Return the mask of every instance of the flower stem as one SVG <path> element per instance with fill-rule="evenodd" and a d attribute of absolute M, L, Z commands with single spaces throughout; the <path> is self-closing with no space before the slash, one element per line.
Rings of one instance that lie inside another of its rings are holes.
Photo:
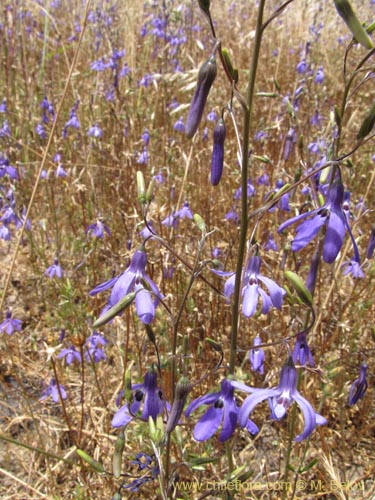
<path fill-rule="evenodd" d="M 241 197 L 241 220 L 239 244 L 237 257 L 236 272 L 234 295 L 232 311 L 232 320 L 230 344 L 230 351 L 229 372 L 233 374 L 235 366 L 237 343 L 239 320 L 239 307 L 243 264 L 245 253 L 248 224 L 248 202 L 247 189 L 248 177 L 249 155 L 249 146 L 250 124 L 254 93 L 256 76 L 259 58 L 263 29 L 262 25 L 265 0 L 260 0 L 259 3 L 254 44 L 250 69 L 249 81 L 246 96 L 246 108 L 244 111 L 244 123 L 242 147 L 242 160 L 241 183 L 242 192 Z"/>

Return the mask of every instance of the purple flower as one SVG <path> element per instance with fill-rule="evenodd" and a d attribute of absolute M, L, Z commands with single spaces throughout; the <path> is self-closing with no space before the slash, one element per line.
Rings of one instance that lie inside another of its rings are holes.
<path fill-rule="evenodd" d="M 180 210 L 175 213 L 175 217 L 182 219 L 186 218 L 193 219 L 193 214 L 189 206 L 189 202 L 185 201 L 183 206 Z"/>
<path fill-rule="evenodd" d="M 56 276 L 57 278 L 61 279 L 63 275 L 63 271 L 61 267 L 58 262 L 58 259 L 54 259 L 54 263 L 49 267 L 47 269 L 44 274 L 50 278 L 52 279 L 52 278 Z"/>
<path fill-rule="evenodd" d="M 116 412 L 112 420 L 112 427 L 124 427 L 140 412 L 140 419 L 147 422 L 150 416 L 156 421 L 157 416 L 161 414 L 167 406 L 164 400 L 162 391 L 157 386 L 157 373 L 152 369 L 147 372 L 142 383 L 132 385 L 133 396 L 133 400 L 129 407 L 128 403 L 126 403 Z"/>
<path fill-rule="evenodd" d="M 119 276 L 99 285 L 89 292 L 91 296 L 108 289 L 113 288 L 107 305 L 103 312 L 114 306 L 124 297 L 133 291 L 137 292 L 135 302 L 137 313 L 141 321 L 145 324 L 151 323 L 154 318 L 156 306 L 162 296 L 156 284 L 149 278 L 145 272 L 147 261 L 146 253 L 143 249 L 139 249 L 134 254 L 129 267 Z"/>
<path fill-rule="evenodd" d="M 297 135 L 296 131 L 292 128 L 287 132 L 285 140 L 283 156 L 285 161 L 287 161 L 288 160 L 293 148 L 297 141 Z"/>
<path fill-rule="evenodd" d="M 0 324 L 0 332 L 6 332 L 8 335 L 12 335 L 15 331 L 21 331 L 22 327 L 22 321 L 18 319 L 12 317 L 12 313 L 9 309 L 6 314 L 5 320 Z"/>
<path fill-rule="evenodd" d="M 265 354 L 263 349 L 259 348 L 253 348 L 255 349 L 251 349 L 249 354 L 249 358 L 251 365 L 252 370 L 261 374 L 265 373 L 264 372 L 264 368 Z M 258 334 L 254 339 L 253 344 L 255 347 L 261 344 L 263 342 Z"/>
<path fill-rule="evenodd" d="M 57 177 L 64 178 L 68 176 L 68 174 L 66 170 L 64 168 L 62 163 L 59 163 L 56 169 L 55 173 L 55 177 Z"/>
<path fill-rule="evenodd" d="M 324 72 L 322 67 L 320 67 L 317 71 L 315 75 L 314 82 L 318 84 L 322 84 L 324 80 Z"/>
<path fill-rule="evenodd" d="M 91 362 L 92 360 L 95 364 L 96 363 L 100 362 L 102 360 L 106 360 L 107 359 L 105 354 L 103 350 L 100 348 L 96 346 L 86 346 L 85 357 L 87 362 Z"/>
<path fill-rule="evenodd" d="M 366 379 L 366 375 L 368 367 L 368 364 L 362 364 L 360 368 L 360 373 L 359 377 L 353 383 L 349 395 L 349 399 L 348 403 L 350 407 L 357 403 L 358 400 L 363 398 L 368 387 L 368 383 Z"/>
<path fill-rule="evenodd" d="M 88 347 L 93 347 L 104 346 L 107 344 L 107 340 L 101 335 L 96 331 L 93 331 L 92 335 L 86 339 L 85 344 Z"/>
<path fill-rule="evenodd" d="M 268 399 L 271 407 L 271 418 L 279 420 L 284 417 L 289 406 L 295 401 L 301 409 L 304 416 L 305 424 L 303 432 L 295 438 L 295 441 L 300 441 L 309 437 L 317 425 L 323 425 L 327 423 L 326 419 L 315 412 L 311 404 L 301 395 L 297 389 L 297 371 L 292 360 L 291 356 L 288 361 L 282 368 L 280 378 L 280 382 L 278 386 L 274 388 L 262 389 L 251 389 L 252 393 L 245 400 L 241 408 L 239 415 L 239 422 L 242 427 L 246 427 L 249 416 L 255 407 L 264 400 Z"/>
<path fill-rule="evenodd" d="M 150 135 L 148 129 L 145 129 L 141 137 L 146 147 L 149 144 L 150 140 Z"/>
<path fill-rule="evenodd" d="M 64 401 L 65 400 L 67 396 L 64 388 L 61 384 L 57 384 L 55 378 L 51 379 L 50 383 L 47 387 L 43 392 L 40 401 L 42 401 L 50 397 L 51 397 L 54 402 L 57 403 L 60 401 L 59 390 L 60 388 L 61 397 Z"/>
<path fill-rule="evenodd" d="M 48 267 L 44 274 L 49 277 L 52 278 L 55 276 L 60 279 L 63 276 L 64 272 L 59 263 L 58 259 L 54 259 L 54 261 L 52 265 Z"/>
<path fill-rule="evenodd" d="M 262 313 L 267 314 L 272 306 L 281 309 L 284 295 L 286 294 L 285 290 L 278 285 L 272 280 L 259 273 L 261 262 L 260 256 L 252 256 L 249 260 L 246 270 L 243 277 L 242 300 L 242 312 L 247 317 L 251 317 L 256 312 L 258 301 L 260 296 L 262 300 Z M 224 294 L 228 300 L 234 291 L 235 281 L 235 273 L 212 270 L 216 275 L 229 277 L 224 286 Z M 267 288 L 269 295 L 260 287 L 260 281 Z"/>
<path fill-rule="evenodd" d="M 104 238 L 106 232 L 108 236 L 112 236 L 110 230 L 107 225 L 104 224 L 100 218 L 96 222 L 88 226 L 86 230 L 86 234 L 90 234 L 90 236 L 98 238 Z"/>
<path fill-rule="evenodd" d="M 230 438 L 233 434 L 237 424 L 239 412 L 239 408 L 234 395 L 235 388 L 248 391 L 250 388 L 241 383 L 224 379 L 221 383 L 221 391 L 207 394 L 196 399 L 190 403 L 185 413 L 187 417 L 198 408 L 203 405 L 208 405 L 209 407 L 205 414 L 202 416 L 195 426 L 193 433 L 194 438 L 198 441 L 202 441 L 210 439 L 222 424 L 222 428 L 219 437 L 219 441 L 223 442 Z M 252 434 L 257 434 L 260 430 L 250 419 L 246 419 L 244 427 Z"/>
<path fill-rule="evenodd" d="M 269 234 L 269 236 L 267 242 L 264 247 L 266 251 L 272 250 L 277 251 L 278 251 L 278 247 L 272 234 Z"/>
<path fill-rule="evenodd" d="M 96 138 L 101 138 L 103 134 L 102 130 L 97 123 L 96 125 L 91 126 L 88 131 L 88 136 L 90 136 Z"/>
<path fill-rule="evenodd" d="M 326 233 L 324 241 L 323 258 L 326 263 L 333 263 L 337 256 L 342 246 L 345 235 L 347 229 L 350 230 L 344 213 L 342 207 L 344 196 L 344 189 L 341 180 L 337 179 L 331 186 L 327 194 L 326 200 L 323 206 L 306 213 L 299 215 L 288 220 L 281 225 L 278 230 L 279 233 L 291 225 L 302 220 L 307 219 L 298 226 L 296 231 L 297 235 L 291 245 L 292 251 L 297 252 L 305 247 L 317 234 L 324 225 L 326 226 Z"/>
<path fill-rule="evenodd" d="M 144 148 L 143 152 L 139 154 L 137 161 L 138 164 L 147 164 L 148 160 L 148 153 L 146 148 Z"/>
<path fill-rule="evenodd" d="M 61 350 L 57 357 L 59 359 L 65 358 L 67 365 L 73 364 L 75 360 L 76 361 L 80 363 L 82 359 L 81 356 L 80 352 L 76 349 L 74 345 L 73 345 L 69 347 L 71 348 L 66 348 Z"/>
<path fill-rule="evenodd" d="M 297 65 L 296 69 L 298 73 L 303 74 L 307 72 L 308 67 L 307 63 L 305 59 L 302 59 Z"/>
<path fill-rule="evenodd" d="M 350 274 L 354 279 L 360 279 L 365 277 L 365 275 L 362 269 L 360 262 L 358 261 L 354 258 L 349 261 L 346 261 L 342 264 L 341 269 L 343 269 L 343 276 L 346 276 Z"/>
<path fill-rule="evenodd" d="M 312 354 L 307 343 L 307 338 L 306 333 L 302 333 L 297 335 L 297 339 L 294 348 L 292 356 L 294 363 L 298 363 L 303 366 L 307 363 L 311 366 L 316 366 L 313 359 Z"/>
<path fill-rule="evenodd" d="M 173 130 L 179 132 L 184 133 L 185 131 L 185 125 L 183 119 L 180 117 L 175 123 L 173 127 Z"/>

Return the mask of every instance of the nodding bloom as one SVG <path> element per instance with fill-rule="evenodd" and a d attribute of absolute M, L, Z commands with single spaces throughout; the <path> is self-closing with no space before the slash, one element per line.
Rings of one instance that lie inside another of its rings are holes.
<path fill-rule="evenodd" d="M 170 409 L 170 405 L 165 402 L 162 391 L 157 385 L 157 373 L 151 368 L 146 374 L 142 383 L 132 385 L 133 396 L 133 400 L 131 404 L 126 403 L 116 412 L 112 420 L 112 427 L 124 427 L 135 417 L 141 412 L 139 416 L 143 421 L 148 421 L 149 417 L 152 417 L 156 421 L 157 416 L 163 413 L 165 408 Z"/>
<path fill-rule="evenodd" d="M 54 259 L 54 263 L 50 266 L 47 269 L 44 274 L 50 278 L 52 279 L 52 278 L 56 276 L 57 278 L 61 279 L 63 275 L 63 271 L 60 265 L 59 264 L 58 259 Z"/>
<path fill-rule="evenodd" d="M 240 410 L 239 417 L 239 422 L 242 427 L 246 426 L 250 414 L 258 404 L 267 399 L 271 409 L 271 418 L 279 420 L 284 417 L 289 406 L 295 401 L 300 408 L 304 416 L 305 424 L 303 432 L 295 438 L 295 441 L 300 441 L 310 436 L 317 425 L 323 425 L 327 423 L 326 419 L 315 412 L 311 404 L 301 395 L 297 389 L 297 371 L 290 356 L 287 363 L 282 367 L 279 386 L 272 388 L 265 389 L 255 388 L 251 388 L 251 393 L 245 400 Z"/>
<path fill-rule="evenodd" d="M 104 238 L 105 232 L 109 236 L 111 236 L 111 232 L 107 225 L 104 224 L 101 219 L 98 219 L 97 221 L 87 227 L 86 232 L 86 234 L 88 234 L 93 237 L 100 238 Z"/>
<path fill-rule="evenodd" d="M 295 345 L 292 356 L 294 363 L 298 363 L 303 366 L 307 363 L 311 366 L 316 366 L 313 359 L 312 354 L 307 343 L 307 337 L 306 333 L 302 333 L 297 335 L 297 339 Z"/>
<path fill-rule="evenodd" d="M 22 327 L 22 321 L 18 319 L 12 317 L 12 313 L 9 309 L 6 314 L 5 320 L 0 324 L 0 333 L 5 331 L 8 335 L 12 335 L 15 331 L 21 331 Z"/>
<path fill-rule="evenodd" d="M 278 285 L 272 280 L 259 273 L 262 259 L 258 256 L 253 256 L 249 258 L 248 264 L 243 277 L 242 300 L 242 312 L 247 317 L 251 317 L 256 312 L 258 301 L 260 296 L 262 300 L 262 313 L 267 314 L 272 306 L 280 310 L 282 306 L 283 297 L 286 293 L 285 290 Z M 219 271 L 214 269 L 211 271 L 220 276 L 229 276 L 224 286 L 224 295 L 228 300 L 233 293 L 235 285 L 235 273 Z M 260 286 L 261 282 L 267 288 L 269 295 Z"/>
<path fill-rule="evenodd" d="M 191 413 L 203 405 L 209 406 L 208 410 L 200 419 L 195 426 L 193 433 L 194 438 L 198 441 L 204 441 L 210 439 L 215 433 L 221 425 L 221 431 L 219 437 L 219 441 L 224 442 L 232 436 L 235 430 L 237 423 L 240 409 L 235 399 L 234 392 L 236 388 L 243 390 L 249 391 L 250 388 L 241 383 L 225 379 L 221 383 L 221 392 L 211 393 L 200 397 L 191 402 L 185 412 L 186 417 L 189 417 Z M 248 418 L 244 425 L 251 434 L 257 434 L 259 431 L 258 427 Z"/>
<path fill-rule="evenodd" d="M 180 117 L 175 123 L 173 127 L 173 130 L 179 132 L 184 133 L 185 131 L 185 125 L 183 119 Z"/>
<path fill-rule="evenodd" d="M 347 229 L 351 233 L 343 208 L 344 194 L 344 189 L 340 178 L 337 178 L 332 184 L 327 194 L 326 200 L 323 206 L 306 213 L 301 214 L 288 220 L 279 226 L 278 233 L 282 232 L 288 227 L 297 222 L 304 220 L 297 228 L 297 234 L 291 245 L 292 251 L 297 252 L 305 247 L 317 234 L 324 225 L 326 226 L 326 232 L 323 249 L 323 260 L 327 263 L 333 263 L 342 247 L 345 235 Z M 354 241 L 351 235 L 353 243 Z"/>
<path fill-rule="evenodd" d="M 43 391 L 42 396 L 39 401 L 42 401 L 50 397 L 51 397 L 54 402 L 58 403 L 60 399 L 59 390 L 60 390 L 61 397 L 64 401 L 65 400 L 67 396 L 66 392 L 64 388 L 60 383 L 59 385 L 53 377 L 50 382 L 46 389 Z"/>
<path fill-rule="evenodd" d="M 250 350 L 249 355 L 249 359 L 251 364 L 252 370 L 261 374 L 265 373 L 264 372 L 264 368 L 265 354 L 263 349 L 259 348 L 254 348 Z M 254 339 L 253 344 L 255 347 L 261 344 L 263 342 L 258 334 Z"/>
<path fill-rule="evenodd" d="M 375 226 L 374 226 L 371 232 L 371 233 L 366 251 L 366 258 L 368 259 L 372 258 L 374 252 L 375 246 Z"/>
<path fill-rule="evenodd" d="M 357 403 L 358 400 L 363 398 L 368 387 L 368 383 L 366 379 L 366 375 L 368 367 L 365 363 L 361 365 L 359 378 L 357 378 L 353 383 L 349 395 L 349 399 L 348 403 L 350 407 Z"/>
<path fill-rule="evenodd" d="M 156 306 L 157 306 L 162 295 L 157 286 L 147 275 L 145 271 L 147 263 L 147 258 L 146 253 L 142 247 L 134 253 L 129 267 L 120 275 L 95 287 L 94 289 L 90 291 L 90 296 L 93 296 L 112 287 L 112 291 L 107 305 L 102 312 L 102 314 L 115 305 L 124 297 L 132 292 L 137 292 L 135 299 L 136 310 L 139 318 L 144 324 L 150 324 L 154 318 Z"/>
<path fill-rule="evenodd" d="M 343 269 L 343 276 L 346 276 L 350 274 L 354 279 L 360 279 L 365 277 L 365 275 L 362 269 L 360 262 L 358 261 L 354 258 L 349 261 L 346 261 L 342 264 L 341 268 Z"/>

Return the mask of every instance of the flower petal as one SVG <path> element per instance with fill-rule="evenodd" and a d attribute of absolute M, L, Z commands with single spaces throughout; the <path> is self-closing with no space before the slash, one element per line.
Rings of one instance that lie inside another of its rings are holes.
<path fill-rule="evenodd" d="M 219 438 L 220 441 L 223 442 L 230 438 L 233 434 L 237 423 L 238 417 L 239 409 L 233 398 L 232 400 L 225 400 L 224 409 L 224 416 L 222 428 Z"/>
<path fill-rule="evenodd" d="M 283 300 L 283 297 L 286 293 L 284 289 L 278 285 L 272 280 L 269 278 L 262 275 L 258 275 L 258 279 L 264 283 L 264 284 L 267 288 L 270 294 L 271 299 L 273 306 L 279 309 L 281 309 Z"/>
<path fill-rule="evenodd" d="M 297 235 L 293 241 L 291 247 L 294 252 L 297 252 L 303 248 L 314 238 L 321 228 L 325 223 L 327 219 L 327 215 L 316 214 L 313 218 L 305 221 L 297 228 Z"/>
<path fill-rule="evenodd" d="M 242 428 L 247 426 L 249 416 L 255 407 L 256 405 L 269 398 L 279 394 L 279 390 L 276 388 L 269 388 L 267 389 L 255 389 L 255 392 L 246 398 L 240 410 L 239 415 L 239 422 Z"/>
<path fill-rule="evenodd" d="M 324 242 L 323 253 L 323 260 L 327 263 L 333 263 L 337 256 L 342 246 L 345 235 L 346 229 L 346 225 L 343 213 L 342 213 L 341 209 L 338 211 L 331 211 L 331 213 L 328 221 L 327 230 Z"/>
<path fill-rule="evenodd" d="M 258 298 L 259 288 L 258 284 L 254 283 L 255 284 L 245 286 L 243 289 L 242 312 L 247 317 L 251 317 L 255 313 L 257 306 L 258 302 Z"/>
<path fill-rule="evenodd" d="M 112 427 L 123 427 L 127 425 L 132 419 L 133 418 L 131 414 L 129 412 L 128 405 L 126 404 L 120 408 L 115 414 L 112 420 Z"/>
<path fill-rule="evenodd" d="M 138 292 L 135 299 L 135 303 L 138 316 L 142 323 L 147 324 L 151 323 L 154 318 L 155 314 L 155 305 L 152 299 L 151 294 L 140 285 L 136 285 L 135 291 Z"/>
<path fill-rule="evenodd" d="M 303 413 L 305 422 L 304 431 L 293 440 L 297 441 L 297 442 L 307 438 L 314 430 L 317 424 L 316 418 L 316 414 L 311 404 L 303 397 L 302 397 L 298 391 L 294 391 L 293 397 L 296 402 L 299 406 Z"/>
<path fill-rule="evenodd" d="M 215 393 L 210 393 L 202 396 L 192 401 L 188 406 L 185 412 L 186 417 L 189 417 L 191 413 L 204 404 L 209 405 L 214 404 L 220 396 L 222 392 L 219 392 Z"/>
<path fill-rule="evenodd" d="M 201 418 L 197 423 L 194 429 L 193 436 L 198 441 L 202 441 L 206 440 L 210 438 L 214 435 L 221 423 L 223 416 L 223 407 L 219 407 L 211 406 L 205 414 Z"/>

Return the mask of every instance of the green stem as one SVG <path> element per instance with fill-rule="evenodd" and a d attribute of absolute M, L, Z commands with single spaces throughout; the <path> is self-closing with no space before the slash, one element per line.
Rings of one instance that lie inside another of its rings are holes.
<path fill-rule="evenodd" d="M 229 372 L 233 375 L 235 367 L 239 319 L 239 307 L 241 287 L 243 262 L 245 254 L 248 223 L 248 206 L 247 185 L 248 181 L 249 149 L 250 121 L 251 117 L 255 85 L 258 64 L 263 30 L 262 25 L 265 0 L 260 0 L 259 4 L 258 13 L 252 58 L 250 68 L 249 82 L 246 95 L 246 108 L 244 111 L 244 127 L 242 149 L 242 174 L 241 185 L 242 189 L 241 202 L 241 221 L 239 245 L 237 257 L 236 274 L 232 313 L 232 321 L 230 345 L 230 351 Z"/>

